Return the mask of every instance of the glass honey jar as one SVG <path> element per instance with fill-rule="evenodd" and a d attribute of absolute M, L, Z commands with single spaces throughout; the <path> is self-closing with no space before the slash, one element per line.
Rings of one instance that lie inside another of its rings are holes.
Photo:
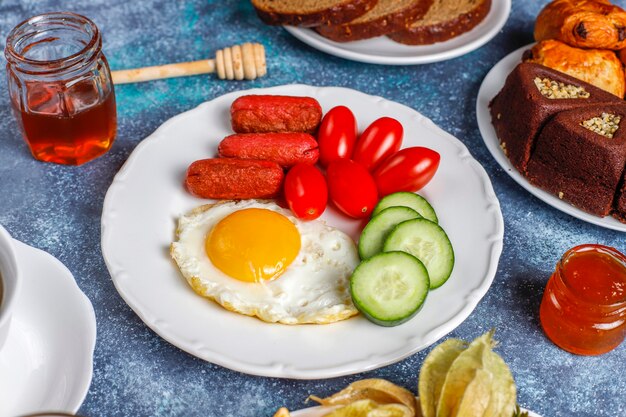
<path fill-rule="evenodd" d="M 598 355 L 608 352 L 618 346 L 626 336 L 626 256 L 611 247 L 590 244 L 575 247 L 566 252 L 558 263 L 555 271 L 547 283 L 540 308 L 540 320 L 545 333 L 552 342 L 566 351 L 581 355 Z"/>
<path fill-rule="evenodd" d="M 54 12 L 35 16 L 21 23 L 12 30 L 7 38 L 6 49 L 8 89 L 14 113 L 23 136 L 35 158 L 42 161 L 64 164 L 79 165 L 89 161 L 107 152 L 115 139 L 117 122 L 114 90 L 107 61 L 102 51 L 102 41 L 100 32 L 94 23 L 84 16 L 67 12 Z"/>

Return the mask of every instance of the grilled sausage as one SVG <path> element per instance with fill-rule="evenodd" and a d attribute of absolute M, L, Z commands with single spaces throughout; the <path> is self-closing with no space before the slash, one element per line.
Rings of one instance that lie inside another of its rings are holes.
<path fill-rule="evenodd" d="M 315 99 L 308 97 L 302 97 L 267 95 L 248 95 L 237 98 L 231 105 L 231 121 L 233 130 L 238 133 L 298 132 L 315 133 L 322 117 L 322 110 L 320 105 Z"/>
<path fill-rule="evenodd" d="M 198 160 L 190 165 L 186 173 L 185 184 L 190 193 L 200 198 L 221 199 L 236 199 L 269 198 L 277 196 L 281 189 L 284 177 L 283 169 L 274 162 L 268 161 L 221 158 Z"/>
<path fill-rule="evenodd" d="M 314 164 L 317 162 L 319 155 L 318 144 L 314 137 L 305 133 L 251 133 L 247 134 L 237 134 L 229 136 L 223 139 L 219 145 L 218 150 L 220 156 L 225 157 L 233 157 L 243 159 L 248 159 L 267 160 L 275 162 L 284 167 L 288 168 L 299 163 Z"/>

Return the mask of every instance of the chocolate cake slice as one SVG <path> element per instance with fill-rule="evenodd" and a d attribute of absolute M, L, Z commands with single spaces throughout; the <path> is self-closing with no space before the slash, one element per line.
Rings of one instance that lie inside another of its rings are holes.
<path fill-rule="evenodd" d="M 611 94 L 570 76 L 537 64 L 527 63 L 521 63 L 509 75 L 502 89 L 490 104 L 492 121 L 503 150 L 517 170 L 524 174 L 534 145 L 534 140 L 546 122 L 553 116 L 561 111 L 584 107 L 594 103 L 619 103 L 623 101 Z"/>
<path fill-rule="evenodd" d="M 527 167 L 527 177 L 531 183 L 557 196 L 561 199 L 589 213 L 602 217 L 611 213 L 614 200 L 626 166 L 626 102 L 617 104 L 592 104 L 587 107 L 564 111 L 558 114 L 548 122 L 537 137 L 535 147 Z"/>
<path fill-rule="evenodd" d="M 616 196 L 613 213 L 613 217 L 614 217 L 621 222 L 626 224 L 626 173 L 625 171 L 621 187 Z"/>

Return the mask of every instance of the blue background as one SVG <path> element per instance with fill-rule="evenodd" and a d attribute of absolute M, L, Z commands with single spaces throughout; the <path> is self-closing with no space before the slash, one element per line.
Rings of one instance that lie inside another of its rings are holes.
<path fill-rule="evenodd" d="M 99 326 L 92 385 L 80 413 L 86 416 L 271 416 L 279 406 L 301 409 L 308 394 L 328 394 L 361 377 L 383 377 L 414 390 L 417 382 L 417 374 L 428 349 L 397 364 L 361 375 L 322 381 L 294 381 L 247 376 L 201 361 L 164 341 L 146 327 L 117 294 L 100 253 L 100 219 L 103 199 L 112 179 L 137 144 L 170 117 L 230 91 L 292 83 L 350 87 L 411 106 L 463 141 L 489 174 L 501 203 L 506 226 L 504 249 L 494 284 L 471 316 L 450 335 L 470 340 L 496 326 L 499 352 L 511 367 L 518 386 L 520 404 L 546 416 L 626 416 L 626 344 L 601 357 L 577 357 L 558 349 L 544 337 L 538 322 L 538 308 L 546 281 L 560 256 L 569 248 L 580 243 L 602 243 L 626 251 L 624 234 L 593 226 L 555 210 L 523 190 L 497 165 L 483 144 L 475 121 L 475 102 L 478 89 L 489 68 L 510 52 L 532 41 L 533 20 L 547 0 L 514 0 L 510 18 L 501 34 L 481 49 L 451 61 L 421 66 L 389 67 L 356 63 L 326 55 L 299 42 L 280 28 L 265 26 L 257 18 L 248 1 L 98 0 L 56 1 L 52 0 L 0 1 L 0 43 L 4 41 L 10 29 L 24 18 L 47 11 L 70 10 L 91 17 L 104 35 L 104 49 L 113 70 L 208 57 L 215 49 L 246 41 L 259 41 L 267 45 L 269 76 L 253 82 L 220 82 L 211 77 L 200 76 L 118 87 L 116 91 L 119 123 L 117 140 L 109 154 L 78 168 L 35 162 L 22 140 L 10 110 L 6 88 L 0 89 L 0 221 L 15 238 L 51 253 L 68 266 L 94 305 Z M 6 78 L 2 67 L 0 79 Z"/>

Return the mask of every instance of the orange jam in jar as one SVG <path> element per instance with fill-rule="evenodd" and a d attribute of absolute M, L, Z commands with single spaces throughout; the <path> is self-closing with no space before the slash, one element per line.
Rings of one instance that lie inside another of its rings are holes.
<path fill-rule="evenodd" d="M 547 283 L 540 309 L 540 320 L 545 333 L 551 341 L 561 348 L 572 353 L 582 355 L 598 355 L 608 352 L 618 346 L 626 337 L 626 256 L 611 247 L 590 244 L 575 247 L 566 252 L 557 265 L 555 271 Z"/>
<path fill-rule="evenodd" d="M 42 161 L 64 164 L 79 165 L 100 156 L 109 150 L 115 138 L 117 124 L 114 91 L 108 64 L 102 52 L 102 42 L 99 30 L 92 21 L 83 16 L 67 12 L 54 12 L 33 17 L 21 23 L 10 32 L 6 46 L 8 88 L 14 113 L 23 136 L 35 158 Z"/>

